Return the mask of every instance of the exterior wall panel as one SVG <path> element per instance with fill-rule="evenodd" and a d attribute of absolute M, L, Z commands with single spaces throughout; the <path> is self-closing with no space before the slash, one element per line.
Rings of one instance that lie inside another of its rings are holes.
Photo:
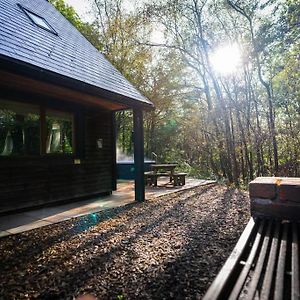
<path fill-rule="evenodd" d="M 81 150 L 85 153 L 80 158 L 80 164 L 74 164 L 74 158 L 69 157 L 51 156 L 26 158 L 16 157 L 1 157 L 0 164 L 0 213 L 28 207 L 38 206 L 60 201 L 73 199 L 101 193 L 107 193 L 112 191 L 112 140 L 112 123 L 111 112 L 92 110 L 94 111 L 85 111 L 82 116 L 84 128 L 80 128 L 83 132 L 83 141 L 84 145 Z M 103 149 L 97 149 L 97 139 L 103 139 Z"/>

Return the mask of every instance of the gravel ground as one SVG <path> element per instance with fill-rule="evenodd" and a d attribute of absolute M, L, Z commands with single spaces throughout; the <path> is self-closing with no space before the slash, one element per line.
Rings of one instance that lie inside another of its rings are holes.
<path fill-rule="evenodd" d="M 5 238 L 0 239 L 0 299 L 72 299 L 82 293 L 92 293 L 99 299 L 199 299 L 203 296 L 213 279 L 232 250 L 249 218 L 249 200 L 246 194 L 238 190 L 218 185 L 212 186 L 200 187 L 155 199 L 139 204 L 131 204 L 124 207 L 105 211 L 74 219 Z"/>

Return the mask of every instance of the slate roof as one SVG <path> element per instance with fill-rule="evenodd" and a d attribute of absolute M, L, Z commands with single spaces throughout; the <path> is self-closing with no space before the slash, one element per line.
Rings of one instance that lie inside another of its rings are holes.
<path fill-rule="evenodd" d="M 7 57 L 38 67 L 45 70 L 54 72 L 72 79 L 78 80 L 98 88 L 127 97 L 141 104 L 152 105 L 152 103 L 146 98 L 124 78 L 122 74 L 93 46 L 46 0 L 1 0 L 0 11 L 0 56 Z M 36 14 L 44 18 L 57 33 L 56 35 L 40 27 L 33 23 L 18 4 Z"/>

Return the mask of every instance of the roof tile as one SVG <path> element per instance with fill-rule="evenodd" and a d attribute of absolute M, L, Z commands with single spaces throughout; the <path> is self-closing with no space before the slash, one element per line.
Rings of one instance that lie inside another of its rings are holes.
<path fill-rule="evenodd" d="M 152 103 L 146 98 L 124 78 L 124 76 L 93 46 L 47 1 L 43 0 L 2 0 L 0 8 L 0 54 L 68 77 L 130 98 L 139 102 L 150 104 Z M 39 27 L 32 22 L 18 5 L 18 3 L 31 11 L 44 18 L 54 29 L 58 34 L 58 36 Z"/>

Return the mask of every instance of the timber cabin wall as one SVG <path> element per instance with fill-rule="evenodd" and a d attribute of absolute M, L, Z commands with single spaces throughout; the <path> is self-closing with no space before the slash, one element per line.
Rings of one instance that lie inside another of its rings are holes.
<path fill-rule="evenodd" d="M 9 106 L 9 101 L 18 101 L 40 106 L 40 132 L 35 135 L 33 141 L 37 143 L 40 135 L 41 147 L 34 152 L 18 151 L 9 150 L 7 137 L 12 134 L 7 130 L 0 157 L 0 213 L 30 207 L 102 193 L 108 193 L 116 189 L 115 134 L 114 111 L 138 108 L 135 114 L 141 122 L 141 110 L 153 107 L 153 104 L 128 82 L 124 76 L 67 20 L 55 8 L 48 0 L 10 0 L 1 2 L 0 8 L 1 34 L 3 44 L 0 48 L 0 99 L 3 103 L 3 107 Z M 47 154 L 47 130 L 46 109 L 59 110 L 76 113 L 75 136 L 79 135 L 73 156 Z M 97 139 L 103 139 L 103 149 L 97 149 Z M 144 186 L 138 183 L 139 191 L 143 195 Z M 22 157 L 20 153 L 31 153 L 36 155 Z M 81 164 L 75 164 L 73 159 L 81 159 Z M 142 134 L 142 123 L 137 127 Z M 140 146 L 138 152 L 142 153 L 142 140 Z M 139 181 L 142 182 L 143 175 L 141 171 Z M 31 15 L 35 15 L 34 20 Z"/>
<path fill-rule="evenodd" d="M 84 145 L 76 143 L 76 146 L 80 148 L 80 155 L 73 157 L 54 155 L 48 155 L 41 157 L 0 157 L 0 213 L 67 200 L 104 193 L 110 193 L 113 188 L 113 177 L 114 154 L 113 143 L 112 112 L 108 111 L 102 111 L 94 108 L 90 109 L 80 107 L 80 117 L 75 124 L 81 128 L 74 128 L 80 136 L 80 140 L 84 141 Z M 103 149 L 98 149 L 96 142 L 98 138 L 103 139 Z M 80 164 L 74 164 L 74 158 L 80 158 Z"/>

